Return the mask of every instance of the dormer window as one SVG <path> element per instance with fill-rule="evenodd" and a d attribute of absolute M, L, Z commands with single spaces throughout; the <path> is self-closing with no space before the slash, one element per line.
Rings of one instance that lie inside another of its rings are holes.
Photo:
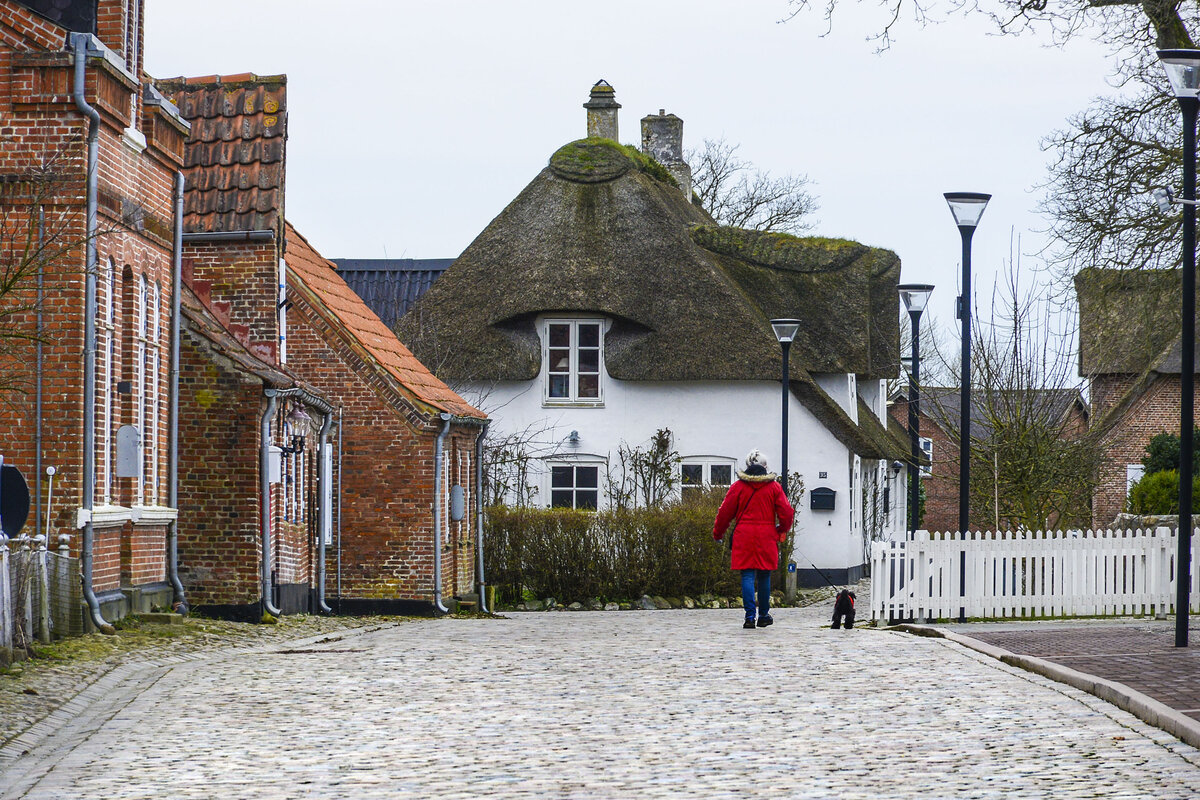
<path fill-rule="evenodd" d="M 545 323 L 544 350 L 544 362 L 546 366 L 546 388 L 545 399 L 548 404 L 574 404 L 599 405 L 602 401 L 601 389 L 602 333 L 603 322 L 599 320 L 549 320 Z"/>

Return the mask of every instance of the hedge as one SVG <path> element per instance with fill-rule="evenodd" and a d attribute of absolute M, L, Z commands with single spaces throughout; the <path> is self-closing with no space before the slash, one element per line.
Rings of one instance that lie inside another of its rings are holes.
<path fill-rule="evenodd" d="M 616 509 L 593 512 L 560 509 L 496 506 L 487 509 L 485 561 L 488 583 L 497 587 L 501 603 L 518 603 L 523 597 L 554 598 L 562 603 L 583 602 L 597 598 L 605 602 L 637 598 L 643 595 L 662 596 L 739 595 L 740 579 L 730 569 L 727 545 L 712 540 L 712 525 L 724 491 L 715 491 L 655 508 Z"/>

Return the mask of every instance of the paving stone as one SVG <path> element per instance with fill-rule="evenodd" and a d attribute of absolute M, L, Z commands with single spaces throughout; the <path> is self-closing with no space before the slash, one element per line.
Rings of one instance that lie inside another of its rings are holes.
<path fill-rule="evenodd" d="M 2 798 L 204 798 L 252 795 L 257 798 L 701 798 L 955 798 L 1023 797 L 1188 798 L 1200 796 L 1200 752 L 1098 699 L 941 640 L 867 629 L 829 630 L 827 607 L 775 610 L 772 628 L 743 631 L 741 611 L 680 610 L 635 614 L 513 614 L 507 619 L 446 619 L 410 622 L 331 640 L 278 644 L 175 663 L 129 665 L 98 691 L 87 690 L 82 714 L 59 713 L 0 778 Z"/>

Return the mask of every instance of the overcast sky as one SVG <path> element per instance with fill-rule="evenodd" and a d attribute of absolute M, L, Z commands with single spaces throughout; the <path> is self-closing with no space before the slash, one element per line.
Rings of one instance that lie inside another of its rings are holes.
<path fill-rule="evenodd" d="M 994 194 L 974 239 L 975 293 L 989 297 L 994 274 L 1009 259 L 1011 237 L 1021 235 L 1025 251 L 1035 250 L 1044 221 L 1035 214 L 1050 154 L 1041 150 L 1040 139 L 1109 88 L 1111 62 L 1103 50 L 1082 39 L 1060 50 L 1033 36 L 998 37 L 983 18 L 955 19 L 923 28 L 904 23 L 891 49 L 878 55 L 866 36 L 880 26 L 878 8 L 846 6 L 829 36 L 818 14 L 804 14 L 782 25 L 786 1 L 610 0 L 602 4 L 539 0 L 471 2 L 413 2 L 402 0 L 207 0 L 202 5 L 150 0 L 146 16 L 146 70 L 157 77 L 287 73 L 289 119 L 287 216 L 326 257 L 456 257 L 537 173 L 560 145 L 585 135 L 585 103 L 591 85 L 602 77 L 616 88 L 622 142 L 640 143 L 639 118 L 662 108 L 684 119 L 685 148 L 719 136 L 742 146 L 739 155 L 772 172 L 808 174 L 821 204 L 815 233 L 895 250 L 903 261 L 902 281 L 936 284 L 930 310 L 941 324 L 953 327 L 953 300 L 959 285 L 960 240 L 941 193 L 974 190 Z"/>

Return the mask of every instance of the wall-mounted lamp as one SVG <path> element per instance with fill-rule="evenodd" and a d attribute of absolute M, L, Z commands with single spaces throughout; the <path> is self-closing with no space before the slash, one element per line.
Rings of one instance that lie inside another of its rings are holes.
<path fill-rule="evenodd" d="M 568 440 L 570 444 L 574 446 L 579 444 L 580 440 L 580 436 L 578 430 L 572 430 L 569 435 Z"/>

